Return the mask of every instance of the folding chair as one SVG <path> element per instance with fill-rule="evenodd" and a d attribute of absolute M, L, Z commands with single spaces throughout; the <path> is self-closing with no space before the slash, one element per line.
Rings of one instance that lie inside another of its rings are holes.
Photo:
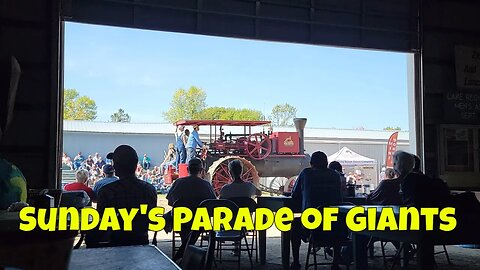
<path fill-rule="evenodd" d="M 217 245 L 216 251 L 220 256 L 220 262 L 222 262 L 221 255 L 223 251 L 228 250 L 238 250 L 239 252 L 237 262 L 238 268 L 240 268 L 241 256 L 242 251 L 247 251 L 249 258 L 251 268 L 253 268 L 252 256 L 249 243 L 248 243 L 245 230 L 236 231 L 234 230 L 230 230 L 228 231 L 221 231 L 215 232 L 215 238 Z M 205 207 L 212 218 L 213 212 L 216 207 L 225 207 L 231 210 L 234 214 L 234 219 L 237 212 L 238 214 L 239 207 L 233 202 L 229 200 L 223 199 L 210 199 L 202 202 L 198 207 Z M 233 249 L 225 249 L 223 245 L 224 242 L 233 242 Z M 242 248 L 242 239 L 245 243 L 244 248 Z"/>
<path fill-rule="evenodd" d="M 257 203 L 252 198 L 246 197 L 235 197 L 227 199 L 232 201 L 240 208 L 248 208 L 251 214 L 255 213 L 257 207 Z M 255 253 L 255 262 L 258 263 L 258 238 L 256 229 L 251 231 L 247 231 L 247 239 L 250 238 L 251 240 L 250 246 L 250 250 Z"/>

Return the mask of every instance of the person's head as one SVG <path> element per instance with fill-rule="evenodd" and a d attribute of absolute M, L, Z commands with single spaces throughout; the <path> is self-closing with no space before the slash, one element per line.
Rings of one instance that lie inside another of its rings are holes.
<path fill-rule="evenodd" d="M 413 155 L 415 162 L 414 168 L 413 171 L 416 172 L 422 172 L 421 169 L 421 161 L 419 157 L 420 156 L 414 155 Z"/>
<path fill-rule="evenodd" d="M 313 153 L 311 157 L 310 162 L 311 167 L 316 168 L 327 168 L 328 162 L 328 161 L 327 157 L 325 153 L 320 151 L 317 151 Z"/>
<path fill-rule="evenodd" d="M 340 163 L 336 161 L 332 161 L 329 165 L 328 167 L 331 169 L 336 171 L 340 173 L 343 173 L 343 169 L 341 164 Z"/>
<path fill-rule="evenodd" d="M 189 174 L 192 176 L 199 176 L 203 169 L 203 165 L 201 160 L 197 158 L 193 158 L 189 160 L 187 169 L 188 169 Z"/>
<path fill-rule="evenodd" d="M 243 165 L 241 161 L 237 159 L 230 161 L 228 165 L 229 172 L 231 176 L 234 180 L 242 178 L 241 177 L 241 175 L 243 171 Z"/>
<path fill-rule="evenodd" d="M 111 177 L 113 176 L 115 171 L 113 166 L 109 164 L 102 166 L 102 170 L 106 177 Z"/>
<path fill-rule="evenodd" d="M 395 177 L 395 173 L 394 169 L 390 168 L 389 168 L 385 170 L 385 179 L 394 179 Z"/>
<path fill-rule="evenodd" d="M 189 129 L 185 129 L 184 132 L 185 135 L 188 136 L 190 135 L 190 133 Z"/>
<path fill-rule="evenodd" d="M 99 155 L 99 153 L 95 153 L 95 156 L 98 157 Z"/>
<path fill-rule="evenodd" d="M 120 177 L 134 175 L 136 170 L 138 161 L 138 157 L 137 153 L 131 146 L 127 145 L 121 145 L 116 148 L 114 152 L 107 155 L 107 158 L 113 160 L 113 164 L 116 174 Z"/>
<path fill-rule="evenodd" d="M 178 128 L 178 130 L 183 131 L 184 131 L 185 127 L 183 125 L 179 125 Z"/>
<path fill-rule="evenodd" d="M 193 125 L 193 129 L 196 131 L 199 131 L 199 125 Z"/>
<path fill-rule="evenodd" d="M 92 159 L 92 156 L 90 155 L 89 154 L 88 159 Z"/>
<path fill-rule="evenodd" d="M 80 152 L 79 151 L 77 155 L 80 156 L 83 154 Z"/>
<path fill-rule="evenodd" d="M 67 157 L 67 155 L 64 151 L 63 153 L 63 157 Z"/>
<path fill-rule="evenodd" d="M 144 154 L 144 157 L 147 157 L 147 154 Z"/>
<path fill-rule="evenodd" d="M 175 145 L 172 143 L 171 142 L 168 146 L 169 151 L 171 149 L 175 149 Z"/>
<path fill-rule="evenodd" d="M 77 182 L 85 184 L 88 180 L 89 176 L 89 172 L 86 170 L 82 169 L 75 172 L 75 178 Z"/>
<path fill-rule="evenodd" d="M 395 173 L 399 176 L 405 176 L 408 174 L 413 170 L 415 162 L 413 155 L 409 153 L 402 151 L 396 151 L 393 155 L 393 163 Z"/>

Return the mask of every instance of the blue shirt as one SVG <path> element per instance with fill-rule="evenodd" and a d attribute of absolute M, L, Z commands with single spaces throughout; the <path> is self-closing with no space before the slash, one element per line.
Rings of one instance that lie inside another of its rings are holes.
<path fill-rule="evenodd" d="M 188 138 L 187 143 L 185 146 L 187 148 L 191 148 L 195 149 L 198 147 L 196 146 L 203 147 L 203 144 L 199 137 L 198 132 L 195 130 L 193 130 L 190 134 Z"/>
<path fill-rule="evenodd" d="M 96 197 L 97 196 L 100 190 L 100 189 L 108 184 L 109 184 L 118 180 L 118 178 L 114 176 L 112 177 L 107 177 L 100 180 L 96 182 L 94 186 L 93 191 Z"/>
<path fill-rule="evenodd" d="M 178 149 L 182 149 L 186 147 L 185 146 L 183 140 L 184 132 L 177 132 L 179 133 L 175 133 L 176 141 L 176 146 Z"/>
<path fill-rule="evenodd" d="M 301 172 L 296 181 L 292 193 L 292 197 L 297 203 L 301 203 L 302 211 L 308 208 L 316 208 L 320 206 L 326 206 L 337 205 L 342 202 L 341 185 L 341 181 L 340 174 L 328 168 L 306 168 Z"/>

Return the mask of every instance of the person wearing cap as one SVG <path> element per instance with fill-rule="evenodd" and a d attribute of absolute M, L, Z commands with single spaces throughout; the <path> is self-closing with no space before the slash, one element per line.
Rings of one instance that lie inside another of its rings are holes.
<path fill-rule="evenodd" d="M 322 206 L 331 206 L 340 204 L 342 201 L 341 178 L 339 174 L 333 170 L 327 168 L 328 162 L 326 154 L 320 151 L 312 153 L 310 163 L 311 167 L 305 169 L 301 172 L 296 181 L 292 191 L 292 199 L 303 211 L 308 208 L 316 208 Z M 299 258 L 299 251 L 302 240 L 306 241 L 309 234 L 303 227 L 299 219 L 295 219 L 292 224 L 292 238 L 291 236 L 293 262 L 290 269 L 301 269 Z M 334 255 L 332 269 L 339 269 L 340 255 L 341 246 L 335 244 L 334 249 Z M 332 228 L 335 233 L 337 228 Z"/>
<path fill-rule="evenodd" d="M 147 212 L 157 206 L 157 194 L 154 186 L 137 178 L 135 172 L 138 161 L 138 157 L 137 153 L 131 146 L 125 145 L 121 145 L 116 148 L 114 152 L 107 155 L 107 159 L 112 159 L 115 172 L 119 179 L 104 186 L 99 191 L 98 196 L 97 209 L 101 216 L 106 208 L 112 207 L 116 209 L 120 209 L 124 208 L 129 211 L 134 208 L 139 209 L 141 205 L 147 205 Z M 88 239 L 92 248 L 100 241 L 107 238 L 109 246 L 144 245 L 149 243 L 148 232 L 149 221 L 147 215 L 136 215 L 133 222 L 131 231 L 124 231 L 124 230 L 104 232 L 105 231 L 96 231 L 93 238 Z M 87 241 L 87 248 L 89 243 Z"/>
<path fill-rule="evenodd" d="M 166 197 L 169 205 L 173 207 L 175 203 L 180 200 L 184 201 L 188 200 L 195 201 L 202 201 L 206 199 L 216 199 L 216 197 L 211 183 L 203 179 L 204 170 L 202 161 L 197 158 L 191 158 L 188 163 L 188 167 L 189 176 L 177 179 L 172 185 Z M 178 251 L 174 256 L 174 260 L 182 258 L 184 250 L 186 246 L 186 241 L 191 231 L 183 228 L 180 233 L 182 244 Z M 166 233 L 170 231 L 173 224 L 172 219 L 172 213 L 173 210 L 165 214 L 166 225 L 165 229 Z M 194 242 L 198 236 L 198 234 L 193 234 L 190 240 Z"/>
<path fill-rule="evenodd" d="M 118 180 L 118 177 L 114 176 L 114 169 L 113 165 L 107 164 L 102 167 L 102 171 L 105 177 L 96 182 L 94 186 L 93 191 L 96 196 L 98 196 L 99 190 L 106 185 L 107 185 Z"/>
<path fill-rule="evenodd" d="M 175 149 L 177 154 L 176 155 L 176 164 L 182 164 L 186 162 L 186 156 L 185 139 L 184 141 L 185 134 L 185 130 L 184 132 L 185 127 L 182 125 L 180 125 L 176 127 L 175 138 Z"/>
<path fill-rule="evenodd" d="M 197 125 L 193 125 L 193 130 L 190 134 L 187 141 L 186 146 L 185 144 L 187 155 L 186 160 L 187 164 L 192 158 L 196 157 L 196 151 L 197 147 L 199 147 L 203 148 L 204 146 L 202 142 L 199 137 L 198 130 L 199 132 L 199 126 Z"/>

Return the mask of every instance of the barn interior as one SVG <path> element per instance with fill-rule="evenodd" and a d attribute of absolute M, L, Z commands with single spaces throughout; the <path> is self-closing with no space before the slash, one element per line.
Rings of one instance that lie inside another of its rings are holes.
<path fill-rule="evenodd" d="M 65 21 L 226 37 L 391 51 L 412 54 L 411 65 L 412 90 L 414 103 L 412 109 L 416 154 L 421 157 L 425 174 L 442 178 L 453 191 L 480 191 L 480 125 L 479 100 L 480 76 L 477 68 L 480 49 L 480 25 L 477 20 L 480 2 L 468 0 L 355 0 L 351 1 L 325 0 L 143 0 L 1 0 L 0 5 L 0 53 L 2 57 L 15 56 L 21 66 L 22 72 L 14 108 L 14 116 L 8 131 L 1 139 L 0 154 L 21 169 L 31 189 L 55 189 L 61 186 L 60 168 L 63 137 L 63 57 L 64 27 Z M 458 263 L 462 269 L 476 269 L 479 253 L 474 252 Z M 439 265 L 446 270 L 448 266 Z"/>

